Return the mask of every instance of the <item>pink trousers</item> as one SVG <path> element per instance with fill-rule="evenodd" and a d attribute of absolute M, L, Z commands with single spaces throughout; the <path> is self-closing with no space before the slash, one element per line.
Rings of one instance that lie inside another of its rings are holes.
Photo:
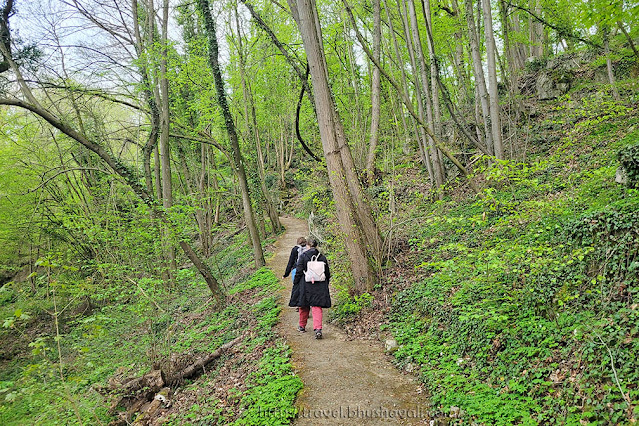
<path fill-rule="evenodd" d="M 322 318 L 323 312 L 321 307 L 311 307 L 313 308 L 305 307 L 299 307 L 299 325 L 302 327 L 306 327 L 310 311 L 312 308 L 313 324 L 313 329 L 315 330 L 319 329 L 320 331 L 322 328 Z"/>

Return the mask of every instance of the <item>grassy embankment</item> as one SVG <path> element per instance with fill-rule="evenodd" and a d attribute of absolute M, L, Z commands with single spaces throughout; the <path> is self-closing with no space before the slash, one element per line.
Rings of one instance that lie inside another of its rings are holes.
<path fill-rule="evenodd" d="M 115 296 L 110 293 L 105 301 L 94 296 L 94 302 L 101 306 L 79 316 L 70 312 L 75 303 L 68 297 L 78 290 L 72 284 L 78 281 L 74 271 L 54 266 L 50 268 L 55 278 L 49 285 L 39 286 L 36 297 L 26 283 L 5 286 L 0 294 L 0 318 L 12 322 L 1 329 L 4 353 L 12 355 L 3 361 L 0 373 L 0 424 L 107 424 L 114 418 L 109 409 L 116 396 L 108 387 L 108 379 L 142 376 L 155 364 L 168 372 L 185 367 L 199 355 L 209 353 L 239 336 L 245 337 L 219 359 L 208 366 L 205 374 L 174 389 L 170 407 L 157 414 L 171 424 L 213 423 L 246 425 L 271 424 L 288 424 L 295 413 L 293 402 L 303 383 L 292 372 L 289 349 L 273 330 L 279 314 L 275 296 L 279 287 L 278 279 L 267 268 L 252 272 L 241 269 L 250 263 L 251 252 L 242 236 L 236 236 L 216 257 L 221 277 L 228 287 L 227 307 L 218 312 L 213 311 L 206 286 L 192 270 L 181 270 L 174 288 L 168 288 L 159 280 L 139 279 Z M 277 410 L 282 416 L 265 418 L 259 408 Z M 54 299 L 59 313 L 59 331 L 57 335 L 51 313 L 55 312 Z"/>
<path fill-rule="evenodd" d="M 614 182 L 620 155 L 634 155 L 635 166 L 639 166 L 639 86 L 631 81 L 622 89 L 623 101 L 617 103 L 602 92 L 581 94 L 576 92 L 543 106 L 545 111 L 530 128 L 532 154 L 524 161 L 506 161 L 484 166 L 479 172 L 488 179 L 482 198 L 415 203 L 408 216 L 414 219 L 406 230 L 417 281 L 409 288 L 396 287 L 386 329 L 400 344 L 395 356 L 398 366 L 416 370 L 430 394 L 434 408 L 444 414 L 460 413 L 464 421 L 476 421 L 483 424 L 541 423 L 580 424 L 619 424 L 635 421 L 639 415 L 639 366 L 636 356 L 639 350 L 639 191 Z"/>

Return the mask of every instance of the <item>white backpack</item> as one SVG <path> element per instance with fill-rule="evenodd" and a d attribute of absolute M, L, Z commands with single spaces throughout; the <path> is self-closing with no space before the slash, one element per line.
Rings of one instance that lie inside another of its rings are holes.
<path fill-rule="evenodd" d="M 307 269 L 305 272 L 305 281 L 307 282 L 326 281 L 325 268 L 325 262 L 317 260 L 319 254 L 311 257 L 312 259 L 307 262 Z"/>

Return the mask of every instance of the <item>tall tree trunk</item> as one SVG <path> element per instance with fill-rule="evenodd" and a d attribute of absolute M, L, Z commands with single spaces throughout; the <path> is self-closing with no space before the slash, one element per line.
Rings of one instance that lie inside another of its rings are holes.
<path fill-rule="evenodd" d="M 378 68 L 373 66 L 372 72 L 371 91 L 371 123 L 369 145 L 365 169 L 367 174 L 366 178 L 369 185 L 373 183 L 375 167 L 376 150 L 378 142 L 380 115 L 381 76 Z M 378 61 L 380 61 L 381 53 L 381 11 L 380 0 L 373 0 L 373 53 Z"/>
<path fill-rule="evenodd" d="M 415 97 L 418 109 L 419 118 L 425 123 L 428 122 L 425 112 L 423 100 L 423 88 L 420 79 L 420 75 L 415 54 L 415 50 L 412 45 L 411 31 L 408 22 L 406 7 L 405 1 L 398 0 L 397 5 L 399 14 L 402 20 L 407 48 L 412 69 L 413 83 L 415 90 Z M 428 154 L 429 150 L 429 137 L 425 128 L 415 124 L 415 131 L 418 136 L 419 145 L 422 162 L 426 165 L 431 185 L 436 186 L 435 176 L 430 155 Z M 404 80 L 404 95 L 409 98 L 407 80 L 402 66 L 402 76 Z M 395 34 L 393 34 L 399 63 L 404 63 L 397 45 Z"/>
<path fill-rule="evenodd" d="M 635 55 L 638 61 L 639 59 L 639 52 L 632 38 L 626 29 L 621 21 L 617 21 L 616 23 L 618 27 L 622 32 L 626 38 L 626 39 L 628 43 Z"/>
<path fill-rule="evenodd" d="M 261 191 L 264 201 L 265 209 L 271 222 L 274 233 L 280 232 L 281 226 L 278 214 L 266 185 L 264 158 L 262 150 L 257 121 L 254 99 L 252 95 L 250 84 L 247 80 L 246 75 L 246 61 L 244 56 L 244 52 L 238 12 L 236 6 L 235 11 L 236 24 L 238 35 L 238 50 L 240 74 L 244 100 L 244 106 L 246 125 L 249 131 L 249 135 L 254 142 L 256 148 L 257 158 L 257 165 Z"/>
<path fill-rule="evenodd" d="M 350 79 L 350 85 L 353 91 L 351 111 L 354 109 L 355 113 L 351 112 L 352 124 L 349 128 L 353 129 L 351 143 L 354 147 L 357 169 L 360 170 L 365 168 L 366 163 L 365 154 L 366 150 L 365 141 L 365 121 L 362 117 L 362 109 L 360 101 L 361 98 L 359 84 L 359 71 L 356 67 L 355 55 L 353 48 L 353 40 L 349 37 L 347 29 L 348 27 L 348 22 L 345 18 L 343 21 L 344 31 L 343 30 L 344 43 L 346 46 L 348 71 Z"/>
<path fill-rule="evenodd" d="M 161 51 L 159 80 L 161 103 L 160 113 L 161 119 L 160 146 L 160 154 L 162 177 L 162 196 L 163 207 L 168 211 L 173 205 L 171 164 L 169 140 L 170 126 L 169 95 L 169 91 L 167 73 L 168 51 L 168 31 L 169 7 L 168 0 L 164 0 L 162 10 L 163 10 L 161 38 Z M 173 271 L 177 270 L 174 247 L 170 244 L 170 239 L 165 239 L 165 252 L 170 268 L 167 272 L 170 280 L 172 279 Z"/>
<path fill-rule="evenodd" d="M 390 13 L 388 5 L 386 0 L 384 0 L 384 8 L 389 27 L 389 31 L 393 44 L 394 50 L 398 63 L 403 64 L 403 61 L 395 33 L 393 22 Z M 405 135 L 405 142 L 403 146 L 403 152 L 407 155 L 411 152 L 409 131 L 405 116 L 403 112 L 403 105 L 400 101 L 400 108 L 402 108 L 401 116 Z M 408 89 L 409 86 L 404 67 L 402 64 L 400 69 L 404 92 L 403 95 L 407 98 L 409 98 Z M 432 168 L 429 161 L 427 163 L 427 157 L 422 156 L 423 163 L 428 164 L 429 177 L 431 182 L 434 182 L 434 178 L 432 174 Z M 418 145 L 422 153 L 423 151 L 422 146 L 419 140 L 419 132 L 415 130 L 415 137 L 418 138 Z M 398 3 L 398 11 L 399 9 L 399 1 Z"/>
<path fill-rule="evenodd" d="M 440 188 L 444 183 L 445 176 L 443 168 L 435 142 L 435 138 L 439 136 L 435 133 L 433 108 L 429 92 L 429 81 L 423 49 L 417 21 L 417 17 L 414 4 L 414 0 L 406 0 L 411 27 L 413 43 L 413 47 L 415 51 L 419 74 L 421 78 L 420 82 L 423 90 L 421 101 L 425 107 L 427 121 L 430 131 L 435 137 L 428 136 L 428 144 L 430 156 L 432 162 L 436 188 Z"/>
<path fill-rule="evenodd" d="M 215 206 L 213 218 L 213 224 L 218 225 L 220 224 L 221 208 L 221 190 L 218 181 L 217 173 L 213 173 L 212 178 L 212 184 L 213 190 L 215 194 Z M 214 155 L 211 155 L 210 158 L 212 170 L 217 170 L 217 166 Z"/>
<path fill-rule="evenodd" d="M 476 90 L 478 94 L 481 108 L 481 116 L 484 128 L 485 143 L 490 154 L 494 156 L 494 144 L 492 134 L 489 100 L 486 85 L 479 46 L 479 36 L 475 24 L 472 0 L 464 0 L 465 4 L 466 16 L 468 28 L 469 40 L 474 72 Z"/>
<path fill-rule="evenodd" d="M 148 138 L 142 150 L 143 160 L 143 166 L 147 191 L 153 192 L 153 183 L 151 167 L 151 156 L 158 142 L 160 122 L 160 114 L 151 89 L 151 80 L 147 66 L 142 58 L 146 49 L 146 43 L 143 41 L 140 30 L 140 22 L 138 14 L 138 4 L 137 0 L 132 0 L 133 25 L 135 41 L 135 46 L 139 69 L 141 77 L 143 89 L 143 94 L 150 111 L 151 130 Z"/>
<path fill-rule="evenodd" d="M 459 101 L 462 105 L 467 103 L 471 96 L 469 80 L 466 70 L 466 66 L 464 62 L 464 47 L 462 31 L 462 17 L 458 2 L 457 0 L 452 0 L 453 13 L 456 19 L 456 28 L 454 33 L 455 45 L 455 50 L 453 54 L 453 61 L 457 76 L 459 95 Z"/>
<path fill-rule="evenodd" d="M 433 112 L 433 131 L 436 137 L 442 139 L 442 128 L 441 107 L 438 86 L 438 77 L 439 73 L 436 62 L 436 57 L 434 47 L 434 42 L 427 42 L 430 60 L 430 67 L 431 89 Z M 433 28 L 430 4 L 430 0 L 422 0 L 421 3 L 427 31 L 431 36 L 433 33 Z M 440 156 L 440 163 L 441 161 L 441 154 Z"/>
<path fill-rule="evenodd" d="M 514 41 L 514 50 L 515 60 L 517 61 L 519 70 L 525 67 L 526 60 L 528 56 L 526 47 L 522 41 Z M 516 34 L 522 34 L 520 13 L 518 10 L 517 13 L 511 13 L 511 22 L 513 30 Z M 509 7 L 513 5 L 510 2 Z"/>
<path fill-rule="evenodd" d="M 603 25 L 601 29 L 603 33 L 603 37 L 604 53 L 606 57 L 606 62 L 608 81 L 611 86 L 612 93 L 614 98 L 618 101 L 620 100 L 620 96 L 615 84 L 615 79 L 612 64 L 610 57 L 609 40 L 610 29 L 607 25 Z"/>
<path fill-rule="evenodd" d="M 502 143 L 502 135 L 499 103 L 497 77 L 496 62 L 496 46 L 494 37 L 491 7 L 490 0 L 480 0 L 482 3 L 483 12 L 487 59 L 488 65 L 488 77 L 489 83 L 488 87 L 490 102 L 491 125 L 494 148 L 494 154 L 497 159 L 504 159 Z"/>
<path fill-rule="evenodd" d="M 335 197 L 337 214 L 344 237 L 346 247 L 351 263 L 355 290 L 359 292 L 370 289 L 376 278 L 372 265 L 366 255 L 366 241 L 358 220 L 343 162 L 342 151 L 349 151 L 339 120 L 328 82 L 327 66 L 323 53 L 321 33 L 314 0 L 289 0 L 289 4 L 299 26 L 311 73 L 321 139 L 325 155 L 331 187 Z"/>
<path fill-rule="evenodd" d="M 202 143 L 200 149 L 200 163 L 201 167 L 199 179 L 198 180 L 199 206 L 198 210 L 200 218 L 198 221 L 202 251 L 205 258 L 210 257 L 211 253 L 212 238 L 211 231 L 211 206 L 210 197 L 208 193 L 208 187 L 209 189 L 207 168 L 208 160 L 208 148 L 206 144 Z"/>
<path fill-rule="evenodd" d="M 214 77 L 217 100 L 223 115 L 226 129 L 232 146 L 237 178 L 239 182 L 241 192 L 244 215 L 253 248 L 256 267 L 264 266 L 265 262 L 259 234 L 256 224 L 250 197 L 247 179 L 236 130 L 226 97 L 221 71 L 219 64 L 219 57 L 215 23 L 212 17 L 209 5 L 208 0 L 197 0 L 198 9 L 202 15 L 208 40 L 209 54 L 209 64 L 213 72 Z"/>
<path fill-rule="evenodd" d="M 543 56 L 543 39 L 544 29 L 543 24 L 531 17 L 529 24 L 530 36 L 529 35 L 530 45 L 530 56 L 532 57 L 539 58 Z M 530 0 L 529 10 L 534 10 L 536 16 L 542 16 L 542 6 L 540 0 Z"/>
<path fill-rule="evenodd" d="M 517 77 L 519 69 L 514 50 L 514 47 L 511 41 L 511 27 L 509 19 L 508 8 L 504 0 L 499 0 L 499 5 L 500 17 L 504 42 L 504 49 L 508 69 L 508 73 L 511 79 L 509 83 L 509 87 L 514 87 Z"/>

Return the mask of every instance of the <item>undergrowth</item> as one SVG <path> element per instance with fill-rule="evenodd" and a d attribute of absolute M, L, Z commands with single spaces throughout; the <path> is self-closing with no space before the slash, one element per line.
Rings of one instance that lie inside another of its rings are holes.
<path fill-rule="evenodd" d="M 625 105 L 593 96 L 580 102 L 581 107 L 555 116 L 563 133 L 554 150 L 524 163 L 501 161 L 486 164 L 477 172 L 489 180 L 482 197 L 474 200 L 416 203 L 410 211 L 414 218 L 406 233 L 416 263 L 414 273 L 423 278 L 394 295 L 389 321 L 385 327 L 400 344 L 395 356 L 398 366 L 418 372 L 435 406 L 444 415 L 461 409 L 461 421 L 485 424 L 618 424 L 636 421 L 639 414 L 639 367 L 635 355 L 639 350 L 639 191 L 614 182 L 619 152 L 626 153 L 639 142 L 639 119 L 635 104 Z M 556 106 L 563 111 L 564 100 Z"/>
<path fill-rule="evenodd" d="M 279 309 L 274 296 L 280 285 L 274 274 L 264 267 L 228 289 L 229 298 L 225 308 L 217 312 L 212 309 L 210 296 L 205 285 L 193 270 L 183 270 L 177 275 L 175 287 L 168 286 L 160 280 L 143 278 L 131 282 L 129 290 L 82 312 L 71 312 L 76 305 L 79 279 L 72 268 L 66 268 L 52 261 L 46 261 L 47 276 L 37 278 L 49 283 L 38 287 L 41 299 L 36 304 L 27 284 L 5 285 L 0 293 L 0 312 L 4 327 L 0 331 L 3 341 L 16 346 L 9 359 L 4 359 L 0 379 L 0 425 L 109 423 L 114 417 L 109 409 L 112 398 L 107 382 L 114 379 L 139 376 L 158 366 L 167 371 L 177 371 L 202 354 L 209 353 L 239 336 L 246 336 L 233 351 L 212 364 L 203 376 L 180 387 L 181 392 L 172 399 L 173 407 L 162 413 L 169 424 L 205 423 L 210 424 L 289 424 L 296 413 L 293 403 L 302 383 L 292 372 L 289 349 L 272 329 L 278 320 Z M 276 407 L 281 416 L 264 418 L 255 406 Z M 233 371 L 237 375 L 238 383 L 229 383 L 225 370 Z M 222 262 L 235 254 L 229 249 L 217 255 Z M 58 317 L 59 333 L 55 332 L 55 311 Z M 227 283 L 238 280 L 228 275 Z M 241 251 L 246 244 L 237 244 Z"/>

